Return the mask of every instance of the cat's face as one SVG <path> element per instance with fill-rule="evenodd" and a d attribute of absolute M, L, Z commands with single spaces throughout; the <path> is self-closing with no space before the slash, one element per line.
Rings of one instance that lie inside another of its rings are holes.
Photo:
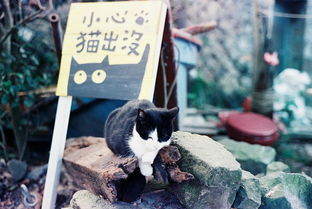
<path fill-rule="evenodd" d="M 156 140 L 159 142 L 164 142 L 168 141 L 171 137 L 173 130 L 173 126 L 172 122 L 178 113 L 179 109 L 180 108 L 176 107 L 169 110 L 161 109 L 157 108 L 153 108 L 145 110 L 139 109 L 138 112 L 136 122 L 136 129 L 142 139 L 146 140 L 153 139 L 151 140 Z"/>

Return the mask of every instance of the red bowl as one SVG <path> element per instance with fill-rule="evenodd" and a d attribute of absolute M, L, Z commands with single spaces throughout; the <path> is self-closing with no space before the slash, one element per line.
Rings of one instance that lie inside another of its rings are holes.
<path fill-rule="evenodd" d="M 278 128 L 274 122 L 269 118 L 262 115 L 250 112 L 245 113 L 241 113 L 230 115 L 227 119 L 226 123 L 226 127 L 229 137 L 236 140 L 241 141 L 245 141 L 254 144 L 268 145 L 269 146 L 273 144 L 279 138 Z"/>

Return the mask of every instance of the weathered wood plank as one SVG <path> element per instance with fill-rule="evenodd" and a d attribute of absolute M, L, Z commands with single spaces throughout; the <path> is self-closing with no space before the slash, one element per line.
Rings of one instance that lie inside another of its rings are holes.
<path fill-rule="evenodd" d="M 138 166 L 138 162 L 137 159 L 132 157 L 124 158 L 119 157 L 113 154 L 109 148 L 108 148 L 104 138 L 88 137 L 81 137 L 76 139 L 70 139 L 67 144 L 63 160 L 68 173 L 70 174 L 77 186 L 88 190 L 97 194 L 100 194 L 111 202 L 117 201 L 120 190 L 127 191 L 127 188 L 121 188 L 122 182 L 128 178 L 130 174 L 134 172 Z M 180 183 L 194 178 L 191 174 L 180 171 L 176 163 L 181 157 L 181 155 L 177 147 L 173 146 L 164 147 L 160 152 L 160 158 L 167 173 L 170 181 Z M 164 181 L 168 181 L 166 178 Z"/>

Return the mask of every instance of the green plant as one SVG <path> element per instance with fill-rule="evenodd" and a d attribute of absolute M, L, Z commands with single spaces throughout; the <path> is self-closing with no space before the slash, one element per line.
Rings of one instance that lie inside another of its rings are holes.
<path fill-rule="evenodd" d="M 30 109 L 38 100 L 33 91 L 39 88 L 50 85 L 55 82 L 55 74 L 57 67 L 57 63 L 56 56 L 52 49 L 43 41 L 45 37 L 43 33 L 31 29 L 25 24 L 35 21 L 44 10 L 40 8 L 21 19 L 22 13 L 17 5 L 10 4 L 8 0 L 4 0 L 0 2 L 0 13 L 2 8 L 6 19 L 11 21 L 0 21 L 0 28 L 2 33 L 0 33 L 0 93 L 1 97 L 0 102 L 0 135 L 2 139 L 0 144 L 3 149 L 3 156 L 8 159 L 7 146 L 7 140 L 3 129 L 13 129 L 15 144 L 16 145 L 18 158 L 22 159 L 24 155 L 27 143 L 27 139 L 31 131 L 31 126 L 28 119 L 28 113 Z M 25 38 L 25 34 L 21 31 L 27 30 L 31 34 L 31 38 Z"/>
<path fill-rule="evenodd" d="M 30 91 L 32 91 L 38 88 L 50 85 L 55 82 L 55 69 L 57 69 L 56 62 L 57 64 L 56 58 L 53 51 L 52 51 L 43 43 L 32 41 L 34 42 L 24 43 L 20 40 L 18 48 L 20 53 L 16 53 L 15 55 L 11 55 L 2 53 L 0 56 L 1 60 L 0 67 L 0 84 L 1 102 L 2 106 L 1 111 L 10 113 L 1 120 L 5 122 L 7 128 L 12 128 L 16 139 L 16 143 L 19 155 L 19 159 L 23 157 L 26 145 L 26 140 L 29 135 L 29 125 L 27 119 L 27 112 L 32 105 L 36 103 L 39 99 Z M 22 96 L 21 93 L 25 93 Z"/>
<path fill-rule="evenodd" d="M 192 80 L 191 80 L 190 84 L 191 88 L 187 95 L 188 99 L 188 102 L 191 107 L 195 107 L 201 109 L 203 109 L 205 105 L 208 102 L 206 97 L 205 92 L 208 87 L 207 83 L 199 76 Z"/>
<path fill-rule="evenodd" d="M 204 110 L 207 105 L 212 105 L 217 107 L 226 108 L 240 108 L 243 101 L 248 95 L 247 91 L 238 90 L 234 90 L 230 95 L 225 93 L 222 86 L 217 81 L 207 82 L 200 74 L 189 82 L 191 88 L 188 94 L 188 102 L 189 106 Z"/>

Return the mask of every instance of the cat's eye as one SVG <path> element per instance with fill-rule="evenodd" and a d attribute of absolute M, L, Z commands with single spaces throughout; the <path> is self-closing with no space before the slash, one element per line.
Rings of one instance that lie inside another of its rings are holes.
<path fill-rule="evenodd" d="M 77 71 L 74 75 L 74 81 L 76 84 L 80 84 L 84 83 L 87 79 L 87 75 L 85 71 L 81 70 Z"/>
<path fill-rule="evenodd" d="M 98 69 L 99 70 L 95 70 L 92 74 L 91 78 L 93 82 L 99 84 L 103 82 L 106 78 L 106 72 L 104 70 Z"/>
<path fill-rule="evenodd" d="M 148 139 L 152 139 L 153 141 L 153 138 L 152 137 L 148 137 Z"/>

